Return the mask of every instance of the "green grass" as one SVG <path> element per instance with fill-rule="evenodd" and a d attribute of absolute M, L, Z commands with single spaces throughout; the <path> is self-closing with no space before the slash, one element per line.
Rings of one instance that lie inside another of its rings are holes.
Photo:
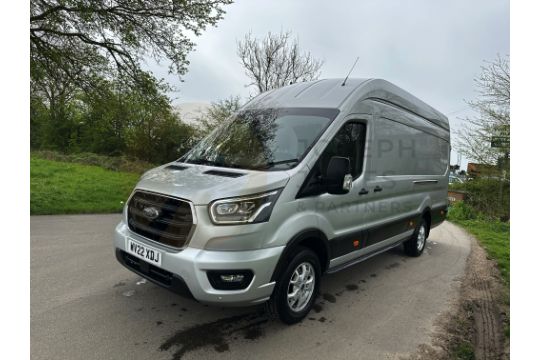
<path fill-rule="evenodd" d="M 451 352 L 451 359 L 454 360 L 474 360 L 475 358 L 474 348 L 470 342 L 464 341 L 456 345 L 455 347 Z"/>
<path fill-rule="evenodd" d="M 133 173 L 137 173 L 141 174 L 148 170 L 157 166 L 158 165 L 141 160 L 123 155 L 121 156 L 109 156 L 92 153 L 74 153 L 68 154 L 50 150 L 35 150 L 31 152 L 31 157 L 48 160 L 71 163 L 76 163 L 86 165 L 91 165 L 98 166 L 105 169 L 123 172 Z"/>
<path fill-rule="evenodd" d="M 500 273 L 506 287 L 501 294 L 501 300 L 504 308 L 509 308 L 510 302 L 510 223 L 488 218 L 483 214 L 473 210 L 471 207 L 463 203 L 457 203 L 450 207 L 448 215 L 448 220 L 462 227 L 476 237 L 482 247 L 486 250 L 488 257 L 496 261 Z M 455 359 L 474 359 L 474 353 L 469 357 L 470 350 L 465 346 L 458 346 L 453 353 Z M 510 319 L 509 312 L 507 316 L 503 321 L 505 335 L 508 343 L 510 336 Z"/>
<path fill-rule="evenodd" d="M 508 223 L 495 220 L 477 219 L 469 220 L 453 219 L 450 211 L 449 220 L 463 227 L 469 232 L 477 238 L 480 243 L 486 250 L 490 258 L 495 260 L 497 264 L 503 279 L 507 285 L 509 285 L 510 279 L 510 224 Z"/>
<path fill-rule="evenodd" d="M 30 210 L 32 215 L 53 214 L 107 213 L 118 212 L 122 210 L 123 202 L 127 200 L 140 175 L 135 173 L 112 171 L 96 166 L 46 160 L 32 155 L 31 160 L 31 182 L 30 189 L 31 193 Z"/>

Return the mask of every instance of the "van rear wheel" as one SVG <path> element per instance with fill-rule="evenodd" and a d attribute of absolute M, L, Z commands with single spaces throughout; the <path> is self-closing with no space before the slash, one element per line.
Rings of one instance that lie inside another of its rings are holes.
<path fill-rule="evenodd" d="M 426 220 L 422 219 L 417 226 L 411 238 L 404 243 L 404 249 L 406 254 L 410 256 L 417 257 L 421 255 L 426 245 L 429 230 Z"/>
<path fill-rule="evenodd" d="M 299 322 L 308 314 L 312 307 L 319 289 L 321 273 L 320 263 L 318 257 L 312 250 L 300 246 L 287 262 L 287 266 L 279 277 L 273 296 L 267 303 L 267 307 L 270 312 L 278 315 L 281 321 L 287 324 L 293 324 Z"/>

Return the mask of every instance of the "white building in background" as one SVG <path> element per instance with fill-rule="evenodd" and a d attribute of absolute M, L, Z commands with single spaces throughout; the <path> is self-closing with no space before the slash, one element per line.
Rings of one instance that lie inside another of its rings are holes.
<path fill-rule="evenodd" d="M 180 103 L 173 105 L 174 111 L 179 114 L 182 121 L 192 126 L 198 126 L 198 122 L 197 120 L 199 116 L 211 106 L 211 104 L 206 102 L 183 102 L 185 103 Z"/>

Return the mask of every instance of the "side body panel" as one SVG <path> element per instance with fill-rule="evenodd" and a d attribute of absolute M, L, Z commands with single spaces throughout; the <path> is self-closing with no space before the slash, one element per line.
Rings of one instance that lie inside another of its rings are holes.
<path fill-rule="evenodd" d="M 353 188 L 348 194 L 342 195 L 325 194 L 296 200 L 296 214 L 292 216 L 299 222 L 304 216 L 297 213 L 303 213 L 305 209 L 309 209 L 309 222 L 311 226 L 316 219 L 317 225 L 329 240 L 330 271 L 398 244 L 411 236 L 424 211 L 430 211 L 434 220 L 442 219 L 440 211 L 446 210 L 446 198 L 448 175 L 449 143 L 444 139 L 445 131 L 428 121 L 404 110 L 382 102 L 364 99 L 341 111 L 343 116 L 339 116 L 323 138 L 324 145 L 328 143 L 341 127 L 348 121 L 355 119 L 365 120 L 367 124 L 366 144 L 363 173 L 353 182 Z M 302 181 L 298 181 L 298 177 L 293 175 L 290 185 L 296 182 L 300 185 L 322 151 L 319 147 L 305 169 Z M 367 194 L 360 195 L 360 190 L 368 190 Z M 376 187 L 382 191 L 375 191 Z"/>
<path fill-rule="evenodd" d="M 447 202 L 448 166 L 450 145 L 444 138 L 444 131 L 427 121 L 404 110 L 382 103 L 377 103 L 374 107 L 374 141 L 370 150 L 370 176 L 368 180 L 369 187 L 378 187 L 382 190 L 374 195 L 377 205 L 373 213 L 374 219 L 384 222 L 388 222 L 397 217 L 403 217 L 407 215 L 420 214 L 427 209 L 445 207 Z"/>

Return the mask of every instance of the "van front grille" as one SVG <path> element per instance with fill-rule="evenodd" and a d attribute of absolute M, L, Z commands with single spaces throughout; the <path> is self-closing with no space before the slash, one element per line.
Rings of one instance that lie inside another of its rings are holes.
<path fill-rule="evenodd" d="M 193 216 L 190 204 L 183 200 L 159 194 L 141 191 L 136 191 L 131 198 L 128 204 L 127 217 L 130 230 L 153 241 L 177 248 L 183 247 L 189 239 L 193 225 Z"/>

